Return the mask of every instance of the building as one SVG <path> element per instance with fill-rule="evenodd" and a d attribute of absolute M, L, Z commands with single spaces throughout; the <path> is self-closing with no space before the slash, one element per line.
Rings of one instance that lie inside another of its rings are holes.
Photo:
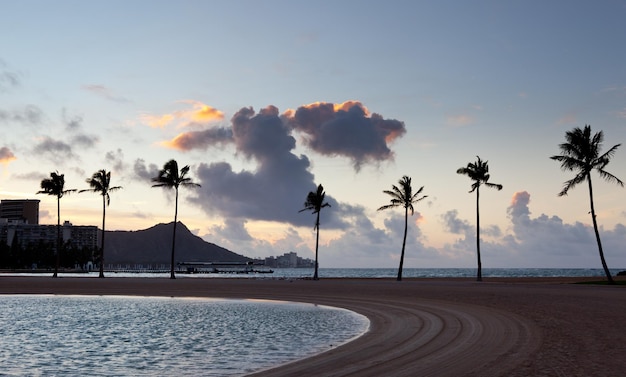
<path fill-rule="evenodd" d="M 39 224 L 39 206 L 40 200 L 24 199 L 15 200 L 11 199 L 4 199 L 0 201 L 0 219 L 7 219 L 8 221 L 21 222 L 34 225 Z"/>
<path fill-rule="evenodd" d="M 10 246 L 16 240 L 20 245 L 25 246 L 42 242 L 56 245 L 57 239 L 57 229 L 56 225 L 40 225 L 2 219 L 0 222 L 0 241 Z M 97 248 L 98 234 L 98 228 L 95 226 L 73 226 L 69 221 L 65 221 L 61 228 L 63 242 L 70 242 L 71 245 L 77 248 L 81 248 L 85 247 L 95 249 Z"/>
<path fill-rule="evenodd" d="M 282 255 L 283 256 L 271 257 L 265 258 L 264 262 L 266 266 L 270 267 L 279 268 L 310 268 L 315 266 L 314 260 L 298 257 L 295 252 L 290 252 Z"/>

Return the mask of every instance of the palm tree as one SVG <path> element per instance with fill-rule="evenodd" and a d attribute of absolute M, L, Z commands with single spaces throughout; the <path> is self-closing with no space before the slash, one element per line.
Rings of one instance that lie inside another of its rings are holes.
<path fill-rule="evenodd" d="M 413 203 L 416 203 L 426 198 L 427 196 L 418 197 L 424 189 L 424 186 L 420 187 L 414 194 L 412 191 L 411 178 L 407 176 L 403 176 L 399 181 L 399 187 L 395 185 L 392 185 L 392 190 L 385 190 L 382 192 L 391 196 L 390 204 L 382 206 L 378 209 L 378 211 L 396 207 L 403 206 L 405 210 L 405 221 L 404 234 L 399 268 L 397 277 L 397 281 L 401 281 L 402 277 L 403 265 L 408 225 L 408 211 L 411 210 L 411 217 L 414 213 Z"/>
<path fill-rule="evenodd" d="M 473 163 L 468 163 L 466 167 L 459 168 L 456 173 L 466 175 L 475 182 L 473 182 L 469 193 L 476 191 L 476 227 L 477 233 L 476 237 L 477 257 L 477 281 L 482 281 L 482 269 L 480 249 L 480 223 L 479 200 L 479 187 L 484 184 L 486 187 L 495 188 L 500 191 L 503 187 L 501 184 L 496 184 L 488 182 L 490 177 L 489 172 L 488 161 L 482 161 L 478 155 L 477 157 L 477 161 Z"/>
<path fill-rule="evenodd" d="M 312 191 L 308 193 L 303 209 L 298 212 L 308 211 L 312 211 L 312 214 L 316 214 L 316 221 L 314 229 L 317 231 L 316 235 L 315 258 L 315 264 L 313 280 L 319 280 L 318 275 L 318 254 L 319 236 L 320 214 L 322 208 L 327 207 L 331 207 L 329 203 L 324 202 L 325 198 L 325 193 L 322 185 L 318 184 L 317 191 Z"/>
<path fill-rule="evenodd" d="M 74 189 L 64 190 L 65 181 L 64 180 L 64 175 L 57 172 L 50 172 L 50 178 L 46 178 L 42 180 L 40 186 L 42 189 L 35 194 L 45 194 L 57 197 L 57 234 L 56 257 L 55 267 L 53 277 L 57 278 L 60 261 L 61 239 L 60 228 L 61 230 L 60 222 L 60 199 L 66 194 L 77 191 Z"/>
<path fill-rule="evenodd" d="M 106 208 L 110 203 L 110 197 L 109 193 L 122 189 L 121 186 L 110 187 L 110 183 L 111 173 L 103 169 L 94 173 L 90 179 L 89 177 L 86 181 L 91 188 L 89 189 L 80 190 L 79 193 L 86 192 L 92 192 L 100 194 L 102 196 L 103 208 L 102 231 L 101 244 L 99 258 L 99 277 L 104 279 L 104 255 L 105 233 L 105 226 Z"/>
<path fill-rule="evenodd" d="M 590 205 L 590 210 L 599 253 L 602 265 L 608 280 L 609 284 L 615 284 L 605 260 L 598 228 L 594 206 L 591 173 L 595 169 L 602 178 L 607 181 L 616 183 L 623 187 L 623 182 L 615 176 L 604 170 L 615 153 L 620 144 L 615 145 L 602 155 L 600 153 L 604 137 L 602 131 L 597 132 L 592 137 L 590 125 L 585 125 L 584 130 L 577 127 L 571 131 L 567 131 L 565 136 L 566 142 L 559 145 L 562 154 L 549 157 L 552 159 L 561 162 L 561 169 L 565 171 L 572 171 L 576 172 L 575 177 L 565 182 L 562 190 L 557 196 L 566 196 L 569 190 L 578 184 L 587 181 L 589 193 Z"/>
<path fill-rule="evenodd" d="M 165 164 L 162 170 L 160 170 L 158 176 L 151 179 L 155 184 L 151 187 L 156 187 L 175 188 L 175 212 L 173 228 L 172 248 L 171 255 L 171 279 L 175 279 L 174 267 L 175 259 L 175 246 L 178 206 L 178 195 L 179 186 L 194 187 L 200 187 L 200 185 L 192 182 L 192 179 L 186 176 L 190 169 L 188 165 L 184 166 L 179 173 L 178 165 L 176 161 L 172 159 Z"/>

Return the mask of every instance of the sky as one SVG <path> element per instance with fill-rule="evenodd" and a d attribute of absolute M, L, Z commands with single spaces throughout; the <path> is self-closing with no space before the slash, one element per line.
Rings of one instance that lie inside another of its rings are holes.
<path fill-rule="evenodd" d="M 469 178 L 455 172 L 479 157 L 488 161 L 492 182 L 504 185 L 502 191 L 481 189 L 481 248 L 483 267 L 601 268 L 591 223 L 587 185 L 579 185 L 566 196 L 557 197 L 565 181 L 574 176 L 548 157 L 558 154 L 567 130 L 588 125 L 605 135 L 604 151 L 626 139 L 626 1 L 362 1 L 199 1 L 14 1 L 0 0 L 0 199 L 40 199 L 40 223 L 56 224 L 56 198 L 37 194 L 41 180 L 56 171 L 65 175 L 66 188 L 87 189 L 86 179 L 101 168 L 112 172 L 112 184 L 124 187 L 111 195 L 106 230 L 138 230 L 174 220 L 174 191 L 151 187 L 151 180 L 170 158 L 190 167 L 189 175 L 201 188 L 180 188 L 179 218 L 194 234 L 242 255 L 258 258 L 294 251 L 306 259 L 315 257 L 315 215 L 301 211 L 308 193 L 322 183 L 330 207 L 321 211 L 319 267 L 398 267 L 404 227 L 404 209 L 376 210 L 391 200 L 385 193 L 405 175 L 429 197 L 417 203 L 409 224 L 404 267 L 429 268 L 476 267 L 476 205 Z M 594 177 L 594 198 L 608 267 L 626 268 L 626 189 Z M 101 196 L 91 193 L 65 195 L 61 202 L 61 219 L 77 225 L 101 225 Z M 626 181 L 626 146 L 621 146 L 606 170 Z"/>

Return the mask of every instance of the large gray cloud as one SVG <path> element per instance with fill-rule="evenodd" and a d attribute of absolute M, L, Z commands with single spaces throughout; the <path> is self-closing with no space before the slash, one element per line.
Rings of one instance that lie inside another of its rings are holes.
<path fill-rule="evenodd" d="M 376 113 L 370 114 L 367 108 L 358 101 L 350 101 L 341 104 L 325 103 L 318 103 L 302 106 L 294 111 L 289 110 L 276 119 L 279 110 L 271 105 L 259 112 L 258 116 L 264 116 L 271 113 L 276 118 L 275 122 L 284 122 L 287 128 L 302 133 L 304 142 L 308 147 L 321 154 L 329 156 L 341 156 L 349 158 L 352 162 L 355 169 L 359 170 L 364 164 L 374 164 L 393 159 L 393 153 L 388 144 L 407 132 L 403 122 L 392 119 L 386 119 Z M 255 112 L 250 108 L 243 108 L 232 119 L 232 130 L 224 127 L 213 127 L 201 130 L 183 132 L 171 140 L 162 144 L 166 146 L 185 151 L 223 145 L 228 143 L 242 141 L 233 136 L 237 122 L 238 117 L 246 117 L 251 112 Z M 238 145 L 238 150 L 248 151 L 245 145 Z M 193 124 L 198 128 L 202 124 Z M 245 139 L 249 142 L 254 139 Z"/>
<path fill-rule="evenodd" d="M 403 123 L 395 120 L 386 120 L 376 114 L 370 116 L 366 108 L 356 101 L 339 105 L 325 104 L 304 107 L 281 115 L 275 106 L 268 106 L 257 113 L 250 107 L 240 109 L 231 119 L 231 128 L 214 127 L 203 130 L 184 132 L 164 145 L 184 151 L 233 144 L 238 156 L 257 162 L 256 170 L 234 172 L 230 164 L 225 162 L 203 163 L 198 166 L 196 172 L 202 188 L 190 200 L 197 202 L 208 214 L 217 212 L 226 217 L 287 222 L 296 225 L 304 225 L 311 221 L 297 211 L 303 206 L 308 191 L 314 191 L 317 185 L 311 172 L 309 158 L 304 155 L 295 155 L 296 140 L 292 134 L 295 130 L 307 134 L 307 144 L 320 153 L 346 156 L 352 159 L 357 170 L 365 163 L 376 162 L 392 158 L 393 154 L 386 144 L 406 132 Z M 330 215 L 329 226 L 343 229 L 347 224 L 336 215 Z M 336 202 L 329 193 L 327 199 L 330 204 L 336 206 Z"/>
<path fill-rule="evenodd" d="M 302 208 L 308 192 L 316 189 L 313 174 L 309 171 L 310 163 L 306 156 L 297 156 L 291 152 L 295 147 L 295 140 L 291 135 L 291 131 L 282 121 L 275 106 L 268 106 L 257 113 L 251 108 L 243 108 L 232 117 L 232 138 L 238 154 L 257 163 L 256 171 L 234 172 L 230 164 L 223 162 L 199 165 L 196 171 L 201 187 L 190 196 L 190 200 L 198 204 L 208 213 L 217 212 L 223 216 L 253 220 L 265 220 L 286 222 L 297 225 L 311 225 L 311 217 L 297 212 Z M 332 211 L 329 211 L 328 227 L 341 227 L 345 225 Z M 326 197 L 331 206 L 336 207 L 337 203 L 330 194 Z"/>
<path fill-rule="evenodd" d="M 360 102 L 352 101 L 338 105 L 330 103 L 318 103 L 300 107 L 295 112 L 285 114 L 284 118 L 291 127 L 306 134 L 305 143 L 319 153 L 330 156 L 344 156 L 349 158 L 357 170 L 367 163 L 376 163 L 393 158 L 393 153 L 387 144 L 406 133 L 406 129 L 403 122 L 391 119 L 385 119 L 380 115 L 375 113 L 370 115 L 367 109 Z"/>

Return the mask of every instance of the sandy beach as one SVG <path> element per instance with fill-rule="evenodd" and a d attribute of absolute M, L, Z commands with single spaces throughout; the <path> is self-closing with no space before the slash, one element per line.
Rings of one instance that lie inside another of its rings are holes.
<path fill-rule="evenodd" d="M 153 278 L 68 278 L 0 276 L 0 294 L 72 294 L 247 298 L 297 301 L 342 307 L 363 314 L 370 319 L 370 330 L 356 340 L 313 357 L 254 374 L 254 376 L 541 376 L 622 376 L 626 367 L 626 287 L 571 284 L 588 278 L 491 279 L 480 283 L 465 279 L 412 279 L 399 282 L 389 279 L 325 279 L 318 281 L 302 280 L 244 279 L 207 279 L 181 278 L 176 280 Z"/>

